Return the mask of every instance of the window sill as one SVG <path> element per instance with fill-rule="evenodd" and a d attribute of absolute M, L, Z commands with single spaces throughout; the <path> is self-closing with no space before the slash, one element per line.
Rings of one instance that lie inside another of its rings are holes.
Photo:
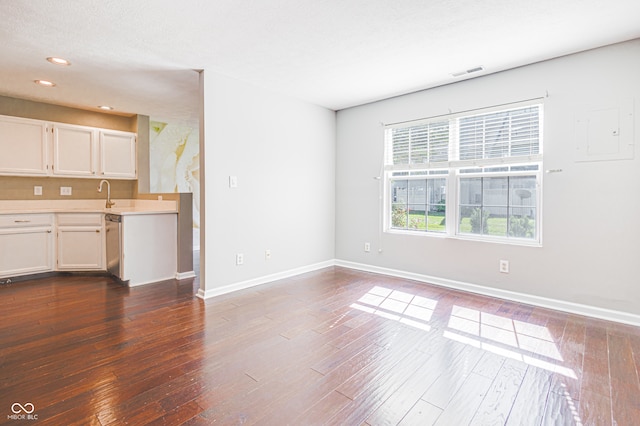
<path fill-rule="evenodd" d="M 514 246 L 535 247 L 542 247 L 542 243 L 537 240 L 514 239 L 485 237 L 465 234 L 449 235 L 445 233 L 440 233 L 421 231 L 413 231 L 394 229 L 388 229 L 383 232 L 392 235 L 397 235 L 421 237 L 428 237 L 438 239 L 447 239 L 454 240 L 478 242 L 510 245 Z"/>

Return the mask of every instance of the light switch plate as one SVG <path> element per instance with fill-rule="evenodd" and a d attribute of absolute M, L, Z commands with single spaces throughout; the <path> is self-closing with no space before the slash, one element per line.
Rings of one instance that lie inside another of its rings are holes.
<path fill-rule="evenodd" d="M 34 195 L 39 196 L 43 195 L 42 194 L 42 186 L 34 186 Z"/>
<path fill-rule="evenodd" d="M 65 196 L 71 196 L 72 194 L 72 187 L 60 187 L 60 195 Z"/>
<path fill-rule="evenodd" d="M 229 188 L 237 188 L 238 184 L 237 176 L 229 176 Z"/>

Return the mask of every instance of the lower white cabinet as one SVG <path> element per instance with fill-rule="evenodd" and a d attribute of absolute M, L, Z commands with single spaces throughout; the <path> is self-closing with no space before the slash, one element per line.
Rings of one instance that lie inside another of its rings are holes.
<path fill-rule="evenodd" d="M 52 213 L 0 214 L 0 279 L 53 271 L 106 271 L 108 263 L 105 218 L 104 213 Z M 121 226 L 116 228 L 117 234 L 109 243 L 119 265 L 119 270 L 113 273 L 133 286 L 175 278 L 177 267 L 177 214 L 173 213 L 123 215 Z"/>
<path fill-rule="evenodd" d="M 54 223 L 52 214 L 23 214 L 21 215 L 0 215 L 0 277 L 8 277 L 53 271 L 54 247 L 53 229 Z"/>
<path fill-rule="evenodd" d="M 122 281 L 127 281 L 130 287 L 175 278 L 177 269 L 177 216 L 174 212 L 165 214 L 133 215 L 122 216 L 120 266 L 120 272 L 119 276 Z"/>
<path fill-rule="evenodd" d="M 103 215 L 90 213 L 66 213 L 57 215 L 57 270 L 69 270 L 79 271 L 86 270 L 104 270 L 104 250 L 105 242 L 104 238 Z"/>

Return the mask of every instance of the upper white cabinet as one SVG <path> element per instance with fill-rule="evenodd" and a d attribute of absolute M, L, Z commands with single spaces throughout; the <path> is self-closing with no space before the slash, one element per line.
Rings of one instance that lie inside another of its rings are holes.
<path fill-rule="evenodd" d="M 53 174 L 63 176 L 86 177 L 93 177 L 96 173 L 95 163 L 96 159 L 96 129 L 86 127 L 57 124 L 53 124 Z"/>
<path fill-rule="evenodd" d="M 24 175 L 39 176 L 48 174 L 47 123 L 42 121 L 3 116 L 0 116 L 0 174 L 13 175 Z"/>
<path fill-rule="evenodd" d="M 47 176 L 57 176 L 83 178 L 137 179 L 136 133 L 127 132 L 13 117 L 0 116 L 0 175 Z"/>
<path fill-rule="evenodd" d="M 99 137 L 100 153 L 100 173 L 101 177 L 107 177 L 125 179 L 136 178 L 136 138 L 135 134 L 124 132 L 102 130 Z"/>

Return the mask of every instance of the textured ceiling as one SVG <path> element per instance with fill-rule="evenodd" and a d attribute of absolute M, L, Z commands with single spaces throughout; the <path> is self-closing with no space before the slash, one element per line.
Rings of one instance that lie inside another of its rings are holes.
<path fill-rule="evenodd" d="M 476 76 L 640 37 L 640 0 L 627 0 L 357 0 L 0 0 L 0 95 L 15 97 L 91 109 L 104 104 L 115 106 L 117 113 L 141 113 L 162 121 L 197 123 L 198 76 L 194 69 L 208 69 L 255 85 L 336 110 L 456 81 L 450 74 L 478 66 L 486 68 Z M 49 56 L 61 56 L 73 62 L 71 67 L 54 66 L 44 59 Z M 58 84 L 53 88 L 41 88 L 32 81 L 45 78 Z"/>

